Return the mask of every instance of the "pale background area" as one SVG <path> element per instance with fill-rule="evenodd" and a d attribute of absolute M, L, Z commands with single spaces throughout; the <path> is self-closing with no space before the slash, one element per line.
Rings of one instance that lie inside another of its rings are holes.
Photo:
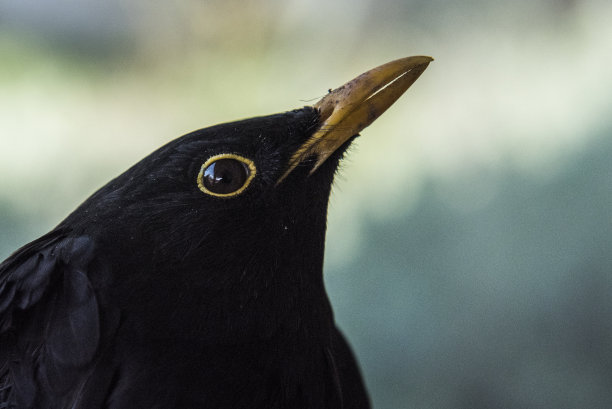
<path fill-rule="evenodd" d="M 417 54 L 432 55 L 436 59 L 404 97 L 366 131 L 351 150 L 335 186 L 330 207 L 325 276 L 338 321 L 355 348 L 376 408 L 612 408 L 612 2 L 592 0 L 539 1 L 343 0 L 176 1 L 114 0 L 8 0 L 0 3 L 0 258 L 49 230 L 98 187 L 165 142 L 197 128 L 241 118 L 277 112 L 303 106 L 364 71 L 392 59 Z"/>

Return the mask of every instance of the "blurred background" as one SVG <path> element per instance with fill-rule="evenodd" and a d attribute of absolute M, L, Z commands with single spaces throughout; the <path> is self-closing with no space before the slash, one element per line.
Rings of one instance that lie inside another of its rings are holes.
<path fill-rule="evenodd" d="M 404 97 L 357 139 L 336 183 L 330 205 L 326 260 L 326 279 L 339 326 L 346 332 L 358 356 L 376 408 L 612 408 L 612 23 L 612 2 L 602 0 L 443 1 L 439 0 L 251 0 L 176 1 L 114 0 L 9 0 L 0 3 L 0 259 L 50 229 L 98 187 L 165 142 L 190 131 L 220 122 L 283 111 L 312 103 L 332 88 L 375 66 L 400 57 L 418 54 L 432 55 L 436 59 Z"/>

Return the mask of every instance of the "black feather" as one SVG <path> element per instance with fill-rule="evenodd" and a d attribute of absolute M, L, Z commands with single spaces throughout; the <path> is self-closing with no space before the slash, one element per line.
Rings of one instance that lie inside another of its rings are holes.
<path fill-rule="evenodd" d="M 188 134 L 162 147 L 96 192 L 50 233 L 22 248 L 0 265 L 0 408 L 246 408 L 366 408 L 370 405 L 353 355 L 335 326 L 322 278 L 327 202 L 336 167 L 349 141 L 311 176 L 312 160 L 296 168 L 281 184 L 277 184 L 295 150 L 309 138 L 319 125 L 319 113 L 310 107 L 291 112 L 215 126 Z M 206 195 L 195 182 L 201 166 L 209 157 L 227 152 L 251 159 L 258 171 L 254 179 L 241 195 L 227 199 Z"/>

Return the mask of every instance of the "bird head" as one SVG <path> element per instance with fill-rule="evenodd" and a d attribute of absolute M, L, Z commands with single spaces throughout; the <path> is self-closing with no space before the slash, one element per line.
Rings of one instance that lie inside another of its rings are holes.
<path fill-rule="evenodd" d="M 300 298 L 302 306 L 321 304 L 305 302 L 304 297 L 325 298 L 322 280 L 322 269 L 328 199 L 338 163 L 355 136 L 377 118 L 415 82 L 432 59 L 428 57 L 407 57 L 372 69 L 329 93 L 315 105 L 284 113 L 217 125 L 187 134 L 158 149 L 98 191 L 61 225 L 67 229 L 94 237 L 108 255 L 125 269 L 131 265 L 133 271 L 147 271 L 147 277 L 122 277 L 136 291 L 139 281 L 166 283 L 165 290 L 171 295 L 172 282 L 189 283 L 206 303 L 226 305 L 228 310 L 244 310 L 260 317 L 267 317 L 254 304 L 260 304 L 271 311 L 287 311 L 297 307 L 288 300 Z"/>

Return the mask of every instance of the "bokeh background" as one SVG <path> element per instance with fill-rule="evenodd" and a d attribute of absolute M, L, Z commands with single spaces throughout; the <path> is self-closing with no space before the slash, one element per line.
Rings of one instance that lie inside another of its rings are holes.
<path fill-rule="evenodd" d="M 336 183 L 330 207 L 326 260 L 326 279 L 338 323 L 353 342 L 376 408 L 612 408 L 612 3 L 606 0 L 483 0 L 459 1 L 423 0 L 229 0 L 164 2 L 140 0 L 10 0 L 0 2 L 0 259 L 50 229 L 99 186 L 165 142 L 197 128 L 236 119 L 282 111 L 308 104 L 357 74 L 392 59 L 415 54 L 433 55 L 436 59 L 408 93 L 357 139 Z"/>

